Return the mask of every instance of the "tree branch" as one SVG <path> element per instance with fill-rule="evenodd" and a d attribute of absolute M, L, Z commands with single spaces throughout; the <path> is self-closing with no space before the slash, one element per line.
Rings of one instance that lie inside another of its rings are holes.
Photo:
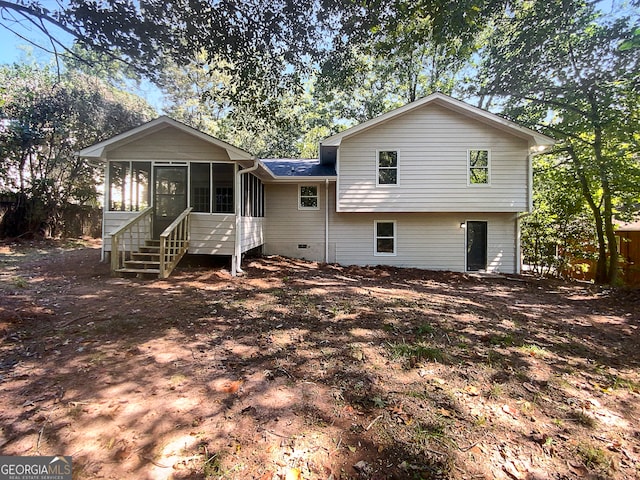
<path fill-rule="evenodd" d="M 48 53 L 55 55 L 56 61 L 60 54 L 57 49 L 56 44 L 64 50 L 69 56 L 87 65 L 92 66 L 93 64 L 80 56 L 62 43 L 51 31 L 47 24 L 54 26 L 90 47 L 103 53 L 112 59 L 123 63 L 128 66 L 138 70 L 135 65 L 117 55 L 107 48 L 101 46 L 88 37 L 67 26 L 62 22 L 50 15 L 48 11 L 44 9 L 40 10 L 4 0 L 0 0 L 0 10 L 7 11 L 12 11 L 18 14 L 34 26 L 49 39 L 52 45 L 53 51 L 50 50 L 21 35 L 7 25 L 2 22 L 2 26 L 30 44 Z M 13 22 L 19 22 L 14 17 Z"/>

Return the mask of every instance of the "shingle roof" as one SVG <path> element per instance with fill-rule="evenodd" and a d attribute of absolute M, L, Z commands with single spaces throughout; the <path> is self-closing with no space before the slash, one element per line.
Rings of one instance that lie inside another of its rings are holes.
<path fill-rule="evenodd" d="M 261 162 L 277 177 L 332 177 L 336 175 L 335 165 L 321 165 L 318 159 L 261 159 Z"/>

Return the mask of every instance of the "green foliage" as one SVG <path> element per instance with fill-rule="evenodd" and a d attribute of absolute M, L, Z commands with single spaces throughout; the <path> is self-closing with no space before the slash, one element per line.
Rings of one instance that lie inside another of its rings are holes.
<path fill-rule="evenodd" d="M 638 72 L 640 68 L 640 48 L 618 48 L 635 37 L 633 24 L 637 21 L 638 11 L 616 12 L 607 16 L 596 10 L 594 4 L 577 1 L 553 1 L 527 0 L 520 2 L 495 23 L 495 33 L 491 36 L 482 68 L 482 84 L 478 93 L 499 97 L 509 116 L 529 126 L 538 127 L 559 140 L 555 150 L 557 167 L 560 171 L 554 179 L 555 185 L 567 184 L 572 198 L 577 190 L 591 214 L 597 240 L 597 258 L 596 281 L 615 283 L 618 267 L 616 244 L 612 220 L 614 215 L 629 211 L 639 200 L 640 167 L 638 160 L 640 153 L 638 102 Z M 555 209 L 563 205 L 571 205 L 571 200 L 556 197 L 553 202 L 554 213 L 558 213 L 565 225 L 556 229 L 566 231 L 573 219 Z M 533 223 L 548 226 L 555 222 L 543 213 L 543 220 Z"/>
<path fill-rule="evenodd" d="M 561 157 L 550 155 L 534 157 L 534 209 L 531 215 L 525 217 L 522 223 L 522 249 L 526 264 L 532 266 L 535 274 L 561 276 L 572 270 L 578 272 L 586 260 L 595 260 L 597 250 L 595 230 L 592 217 L 580 192 L 580 187 L 571 170 L 571 166 Z"/>
<path fill-rule="evenodd" d="M 442 362 L 444 359 L 444 354 L 441 349 L 429 346 L 429 345 L 423 342 L 418 342 L 411 344 L 403 342 L 401 343 L 389 344 L 391 356 L 395 359 L 404 360 L 409 367 L 413 367 L 423 361 L 429 361 Z"/>
<path fill-rule="evenodd" d="M 119 91 L 99 80 L 81 73 L 56 74 L 50 67 L 23 64 L 0 67 L 0 85 L 4 86 L 0 92 L 0 118 L 3 122 L 0 132 L 0 156 L 3 168 L 0 172 L 0 191 L 15 193 L 17 200 L 15 206 L 3 219 L 4 234 L 10 236 L 29 234 L 55 235 L 60 231 L 61 209 L 68 203 L 95 204 L 101 169 L 74 155 L 75 151 L 138 125 L 153 114 L 153 110 L 140 99 L 130 94 Z"/>
<path fill-rule="evenodd" d="M 611 457 L 602 449 L 586 442 L 581 442 L 577 447 L 577 452 L 579 456 L 588 468 L 604 468 L 606 469 L 610 467 L 612 463 Z"/>

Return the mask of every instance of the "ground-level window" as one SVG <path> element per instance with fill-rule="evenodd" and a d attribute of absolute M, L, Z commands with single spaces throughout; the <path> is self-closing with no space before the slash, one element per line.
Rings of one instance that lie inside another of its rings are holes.
<path fill-rule="evenodd" d="M 397 185 L 398 181 L 398 150 L 378 150 L 377 167 L 378 170 L 377 185 Z"/>
<path fill-rule="evenodd" d="M 396 255 L 396 221 L 374 221 L 374 254 L 382 256 L 387 255 Z"/>
<path fill-rule="evenodd" d="M 299 185 L 299 197 L 298 208 L 301 210 L 319 210 L 318 185 Z"/>
<path fill-rule="evenodd" d="M 489 150 L 477 149 L 479 150 L 468 150 L 468 185 L 488 185 L 490 182 L 490 154 Z"/>
<path fill-rule="evenodd" d="M 151 162 L 116 161 L 118 162 L 109 162 L 109 211 L 141 211 L 148 207 L 150 203 L 150 191 L 149 187 L 150 183 Z"/>

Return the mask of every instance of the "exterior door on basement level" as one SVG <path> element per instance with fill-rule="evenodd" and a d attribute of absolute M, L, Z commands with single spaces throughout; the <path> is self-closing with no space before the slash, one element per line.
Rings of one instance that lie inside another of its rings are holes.
<path fill-rule="evenodd" d="M 466 261 L 467 265 L 467 271 L 473 271 L 486 270 L 487 266 L 487 222 L 481 221 L 468 221 L 466 224 L 466 252 L 467 257 Z"/>
<path fill-rule="evenodd" d="M 187 166 L 156 166 L 154 169 L 154 215 L 153 222 L 154 238 L 158 239 L 165 228 L 169 226 L 187 207 Z"/>

